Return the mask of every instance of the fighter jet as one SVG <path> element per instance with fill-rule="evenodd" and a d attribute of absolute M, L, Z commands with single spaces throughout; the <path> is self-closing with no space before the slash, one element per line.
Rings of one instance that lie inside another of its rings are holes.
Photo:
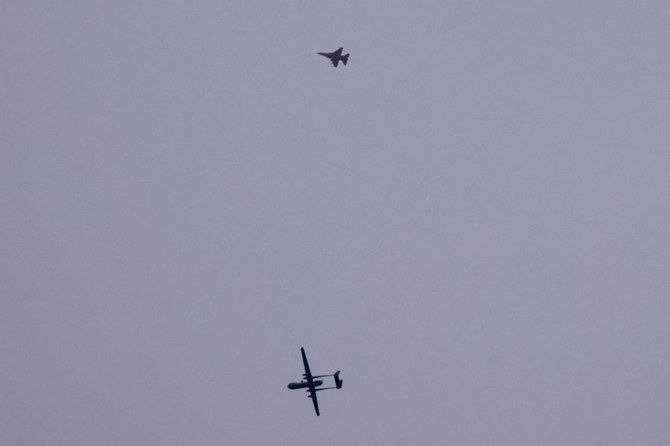
<path fill-rule="evenodd" d="M 334 67 L 337 67 L 340 60 L 345 65 L 347 65 L 348 59 L 350 54 L 342 55 L 343 48 L 341 46 L 339 49 L 333 52 L 329 53 L 317 53 L 330 59 Z"/>
<path fill-rule="evenodd" d="M 312 401 L 316 415 L 320 416 L 319 408 L 317 398 L 317 392 L 320 391 L 330 389 L 341 389 L 343 384 L 343 380 L 339 378 L 340 371 L 335 372 L 334 374 L 326 375 L 319 375 L 315 376 L 311 373 L 304 349 L 301 346 L 301 352 L 304 369 L 303 379 L 299 382 L 293 382 L 288 384 L 288 388 L 292 390 L 297 389 L 305 389 L 309 394 L 308 396 Z M 323 384 L 323 380 L 315 378 L 331 377 L 330 376 L 334 377 L 335 387 L 319 387 Z"/>

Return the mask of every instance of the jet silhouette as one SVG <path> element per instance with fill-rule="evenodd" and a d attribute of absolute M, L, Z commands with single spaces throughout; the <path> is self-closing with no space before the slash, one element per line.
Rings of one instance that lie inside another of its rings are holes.
<path fill-rule="evenodd" d="M 341 46 L 339 49 L 333 52 L 329 53 L 317 53 L 330 59 L 334 67 L 337 67 L 340 60 L 345 65 L 347 65 L 349 54 L 343 56 L 342 53 L 343 48 Z"/>

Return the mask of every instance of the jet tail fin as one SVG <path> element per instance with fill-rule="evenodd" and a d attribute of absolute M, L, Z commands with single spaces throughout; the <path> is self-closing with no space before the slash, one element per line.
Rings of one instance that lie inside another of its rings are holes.
<path fill-rule="evenodd" d="M 347 65 L 348 59 L 350 54 L 345 54 L 347 55 L 342 56 L 342 61 L 344 65 Z"/>

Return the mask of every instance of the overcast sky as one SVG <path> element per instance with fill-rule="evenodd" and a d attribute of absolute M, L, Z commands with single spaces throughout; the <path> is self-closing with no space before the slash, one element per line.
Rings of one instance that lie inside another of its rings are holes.
<path fill-rule="evenodd" d="M 670 26 L 670 2 L 659 1 L 293 1 L 211 0 L 43 1 L 7 0 L 0 9 L 0 443 L 10 445 L 670 445 Z M 285 388 L 302 374 L 299 348 L 304 345 L 314 373 L 342 372 L 344 389 L 320 393 L 321 417 L 316 417 L 305 393 Z M 339 48 L 351 53 L 348 65 L 336 68 L 315 53 Z"/>

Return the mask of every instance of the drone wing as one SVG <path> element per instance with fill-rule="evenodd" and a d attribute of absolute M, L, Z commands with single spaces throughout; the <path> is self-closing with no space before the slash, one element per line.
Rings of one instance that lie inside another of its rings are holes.
<path fill-rule="evenodd" d="M 309 385 L 307 389 L 310 395 L 307 397 L 311 398 L 313 403 L 316 414 L 318 416 L 320 415 L 319 411 L 316 388 L 315 388 L 313 379 L 306 356 L 304 349 L 301 346 L 301 353 L 303 361 L 304 369 L 304 377 Z"/>
<path fill-rule="evenodd" d="M 317 393 L 314 387 L 310 387 L 307 391 L 311 394 L 308 397 L 312 399 L 312 402 L 317 416 L 320 416 L 319 408 L 318 406 Z"/>
<path fill-rule="evenodd" d="M 301 347 L 301 352 L 303 361 L 304 369 L 304 376 L 306 380 L 310 383 L 313 381 L 313 377 L 310 370 L 309 366 L 304 349 L 304 348 Z"/>

